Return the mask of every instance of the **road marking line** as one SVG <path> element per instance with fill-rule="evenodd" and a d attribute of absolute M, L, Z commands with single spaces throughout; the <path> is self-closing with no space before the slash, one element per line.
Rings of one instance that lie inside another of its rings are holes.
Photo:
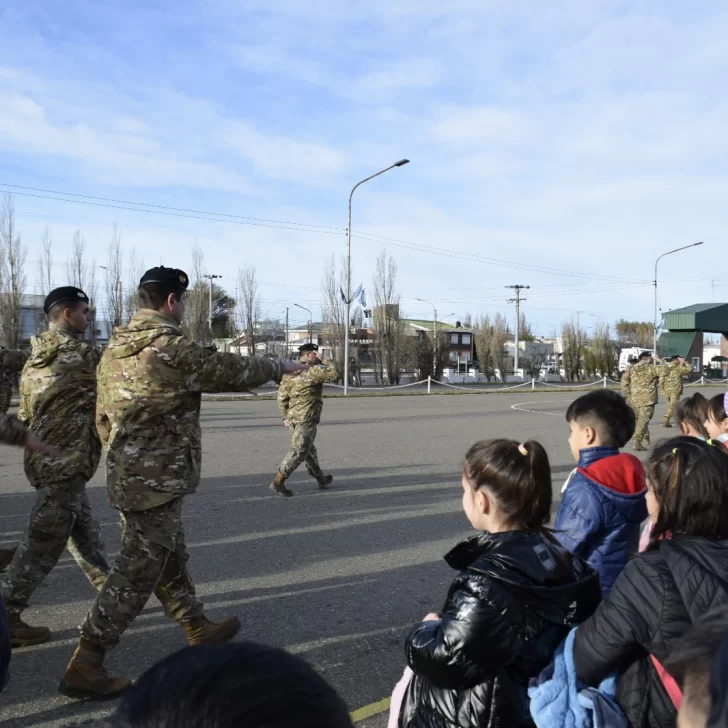
<path fill-rule="evenodd" d="M 533 404 L 552 403 L 561 403 L 564 401 L 558 400 L 554 400 L 550 401 L 546 400 L 540 400 L 536 401 L 533 401 L 518 403 L 511 405 L 511 409 L 520 412 L 538 414 L 542 414 L 561 417 L 565 413 L 557 413 L 538 410 L 521 409 L 522 406 Z"/>
<path fill-rule="evenodd" d="M 362 721 L 389 710 L 391 703 L 391 696 L 370 704 L 351 712 L 350 716 L 353 723 L 356 723 Z"/>

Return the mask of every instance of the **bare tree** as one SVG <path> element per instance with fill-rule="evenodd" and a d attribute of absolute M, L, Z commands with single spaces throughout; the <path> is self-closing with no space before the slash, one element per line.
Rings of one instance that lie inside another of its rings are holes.
<path fill-rule="evenodd" d="M 340 291 L 345 289 L 345 259 L 342 258 L 337 272 L 335 256 L 332 255 L 325 265 L 321 281 L 321 303 L 323 330 L 324 339 L 330 346 L 332 350 L 332 359 L 336 364 L 339 372 L 343 372 L 345 342 L 346 304 L 341 298 Z M 358 369 L 358 348 L 350 346 L 350 355 L 356 365 L 354 369 Z"/>
<path fill-rule="evenodd" d="M 584 344 L 586 340 L 586 333 L 577 328 L 573 321 L 563 324 L 562 330 L 563 365 L 565 372 L 566 378 L 571 381 L 581 379 L 584 367 Z"/>
<path fill-rule="evenodd" d="M 490 344 L 490 352 L 494 368 L 500 371 L 501 380 L 505 380 L 505 373 L 507 353 L 506 345 L 511 335 L 511 331 L 507 319 L 499 313 L 496 313 L 493 319 L 492 334 Z"/>
<path fill-rule="evenodd" d="M 484 375 L 488 382 L 495 374 L 494 369 L 492 348 L 493 326 L 490 315 L 481 315 L 476 318 L 474 329 L 474 336 L 475 346 L 480 373 Z"/>
<path fill-rule="evenodd" d="M 261 316 L 261 304 L 256 275 L 255 266 L 247 266 L 238 271 L 238 289 L 239 293 L 238 312 L 240 327 L 245 335 L 248 345 L 248 352 L 252 357 L 255 353 L 257 327 Z"/>
<path fill-rule="evenodd" d="M 209 297 L 210 293 L 209 286 L 211 282 L 205 278 L 205 272 L 204 253 L 195 239 L 192 249 L 192 264 L 191 285 L 187 292 L 187 302 L 185 318 L 185 327 L 190 338 L 204 345 L 211 343 L 211 334 L 209 328 Z"/>
<path fill-rule="evenodd" d="M 46 226 L 43 235 L 41 243 L 41 249 L 38 261 L 37 278 L 37 289 L 40 295 L 46 296 L 53 288 L 53 266 L 52 241 L 48 226 Z M 36 310 L 34 320 L 35 333 L 38 335 L 47 329 L 47 317 L 42 310 Z"/>
<path fill-rule="evenodd" d="M 373 311 L 374 331 L 374 343 L 372 350 L 375 366 L 375 377 L 379 383 L 399 384 L 400 359 L 405 342 L 404 326 L 400 312 L 400 296 L 396 288 L 397 264 L 384 249 L 377 259 L 374 279 L 373 281 L 375 306 Z"/>
<path fill-rule="evenodd" d="M 107 261 L 105 268 L 104 284 L 106 303 L 106 317 L 113 328 L 120 326 L 122 322 L 124 305 L 123 296 L 122 271 L 122 247 L 121 234 L 118 223 L 114 222 L 111 237 L 108 248 Z"/>
<path fill-rule="evenodd" d="M 70 285 L 74 286 L 83 290 L 87 274 L 87 267 L 85 261 L 86 242 L 82 235 L 81 230 L 77 228 L 73 238 L 71 257 L 67 264 L 67 275 Z"/>
<path fill-rule="evenodd" d="M 129 258 L 129 272 L 133 284 L 124 297 L 124 301 L 122 319 L 123 323 L 127 324 L 133 315 L 137 312 L 140 307 L 138 292 L 138 284 L 145 270 L 144 262 L 142 258 L 138 256 L 136 250 L 132 248 Z"/>
<path fill-rule="evenodd" d="M 525 313 L 522 310 L 520 314 L 519 329 L 519 337 L 520 341 L 533 341 L 535 337 L 534 336 L 532 326 L 528 320 Z"/>
<path fill-rule="evenodd" d="M 5 195 L 0 213 L 0 324 L 5 345 L 9 348 L 17 348 L 21 338 L 21 300 L 26 282 L 24 271 L 27 251 L 15 226 L 15 214 L 12 196 L 9 193 Z"/>

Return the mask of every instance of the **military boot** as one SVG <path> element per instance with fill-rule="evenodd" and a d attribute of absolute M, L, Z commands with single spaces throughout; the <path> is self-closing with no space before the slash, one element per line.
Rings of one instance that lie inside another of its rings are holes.
<path fill-rule="evenodd" d="M 8 620 L 10 631 L 10 643 L 12 648 L 31 646 L 47 642 L 51 636 L 51 632 L 49 628 L 44 626 L 38 627 L 32 627 L 22 621 L 20 614 L 10 611 L 8 613 Z"/>
<path fill-rule="evenodd" d="M 131 685 L 131 681 L 122 677 L 110 677 L 103 665 L 105 654 L 104 648 L 83 638 L 81 638 L 74 654 L 58 687 L 58 691 L 65 696 L 77 699 L 83 699 L 106 700 L 115 698 L 125 692 Z"/>
<path fill-rule="evenodd" d="M 13 559 L 16 551 L 16 547 L 11 549 L 0 549 L 0 572 L 6 571 Z"/>
<path fill-rule="evenodd" d="M 191 646 L 215 644 L 228 641 L 236 635 L 241 629 L 241 625 L 240 620 L 236 617 L 230 618 L 218 624 L 210 621 L 205 616 L 179 621 L 184 631 L 189 645 Z"/>
<path fill-rule="evenodd" d="M 334 479 L 332 475 L 328 474 L 323 474 L 316 476 L 316 480 L 319 486 L 319 490 L 326 490 L 333 481 Z"/>
<path fill-rule="evenodd" d="M 664 427 L 667 428 L 672 428 L 673 426 L 668 418 L 665 418 L 663 424 Z"/>
<path fill-rule="evenodd" d="M 633 450 L 636 451 L 646 451 L 646 448 L 642 446 L 642 444 L 638 442 L 633 442 Z"/>
<path fill-rule="evenodd" d="M 285 486 L 286 477 L 282 473 L 278 472 L 274 479 L 269 487 L 274 491 L 284 497 L 292 497 L 294 493 Z"/>

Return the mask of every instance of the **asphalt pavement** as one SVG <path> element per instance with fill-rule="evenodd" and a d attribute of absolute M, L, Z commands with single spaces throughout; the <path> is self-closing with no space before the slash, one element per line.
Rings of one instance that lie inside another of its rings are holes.
<path fill-rule="evenodd" d="M 404 668 L 403 640 L 411 624 L 442 605 L 452 574 L 441 556 L 470 531 L 461 509 L 459 465 L 466 450 L 476 440 L 495 437 L 539 438 L 551 457 L 555 495 L 574 466 L 569 455 L 564 411 L 578 393 L 554 392 L 517 391 L 513 394 L 447 397 L 429 396 L 326 399 L 317 441 L 321 465 L 336 478 L 330 491 L 321 493 L 303 467 L 288 481 L 296 497 L 282 500 L 267 487 L 290 443 L 272 400 L 203 403 L 203 479 L 197 494 L 186 499 L 184 521 L 190 554 L 190 570 L 211 619 L 237 614 L 244 624 L 240 637 L 283 647 L 306 658 L 337 688 L 353 711 L 388 697 Z M 56 694 L 57 684 L 74 649 L 79 626 L 95 594 L 68 552 L 36 594 L 25 618 L 32 624 L 47 624 L 53 631 L 52 642 L 13 652 L 10 683 L 0 698 L 0 722 L 9 728 L 62 725 L 108 712 L 114 704 L 76 703 Z M 154 597 L 106 661 L 110 672 L 137 677 L 155 662 L 185 645 L 181 629 L 165 617 Z M 14 545 L 24 530 L 35 497 L 23 475 L 21 450 L 0 448 L 0 546 Z M 118 515 L 107 505 L 102 467 L 89 485 L 90 502 L 101 522 L 109 554 L 115 555 L 119 541 Z M 387 725 L 384 714 L 359 723 L 367 728 Z M 673 432 L 653 424 L 653 441 Z M 659 406 L 653 422 L 660 423 L 664 408 Z"/>

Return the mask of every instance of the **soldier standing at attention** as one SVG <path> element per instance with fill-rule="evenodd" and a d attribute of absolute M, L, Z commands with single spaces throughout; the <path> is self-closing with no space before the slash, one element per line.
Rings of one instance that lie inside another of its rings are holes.
<path fill-rule="evenodd" d="M 687 376 L 693 372 L 693 368 L 691 364 L 685 361 L 684 357 L 675 357 L 672 361 L 665 361 L 660 370 L 660 378 L 661 390 L 665 394 L 667 402 L 667 410 L 665 414 L 663 425 L 667 428 L 672 428 L 671 419 L 675 407 L 681 398 L 683 391 L 683 376 Z"/>
<path fill-rule="evenodd" d="M 658 368 L 654 366 L 652 354 L 648 352 L 641 352 L 638 362 L 625 371 L 621 381 L 621 388 L 635 412 L 637 421 L 633 441 L 633 447 L 635 451 L 644 451 L 643 441 L 649 444 L 649 424 L 654 414 L 655 406 L 658 400 L 658 385 L 660 376 Z"/>
<path fill-rule="evenodd" d="M 21 372 L 28 356 L 24 351 L 8 349 L 4 347 L 0 347 L 0 413 L 6 413 L 10 406 L 13 388 L 16 375 Z"/>
<path fill-rule="evenodd" d="M 159 267 L 147 271 L 139 283 L 141 309 L 128 324 L 115 330 L 98 368 L 99 392 L 96 422 L 106 453 L 106 475 L 110 504 L 121 512 L 121 551 L 83 624 L 79 643 L 59 686 L 60 693 L 75 698 L 110 698 L 127 690 L 130 680 L 109 677 L 104 666 L 105 653 L 115 646 L 154 592 L 169 617 L 180 624 L 190 645 L 211 644 L 228 640 L 241 629 L 236 616 L 217 625 L 206 618 L 187 569 L 188 556 L 182 523 L 183 498 L 195 492 L 200 482 L 201 452 L 200 411 L 202 391 L 242 391 L 305 368 L 301 364 L 252 358 L 211 351 L 186 338 L 182 331 L 188 276 L 179 269 Z"/>
<path fill-rule="evenodd" d="M 291 449 L 282 462 L 270 488 L 284 497 L 291 497 L 294 493 L 285 486 L 285 482 L 301 463 L 306 462 L 306 467 L 310 475 L 316 479 L 320 489 L 326 489 L 333 480 L 333 476 L 324 474 L 319 465 L 317 453 L 314 443 L 323 405 L 323 383 L 338 381 L 339 375 L 334 362 L 321 363 L 316 344 L 308 343 L 299 347 L 300 361 L 310 365 L 307 370 L 284 377 L 279 389 L 277 401 L 285 426 L 290 428 L 292 433 L 292 442 Z"/>
<path fill-rule="evenodd" d="M 92 345 L 81 340 L 89 324 L 89 299 L 83 291 L 72 286 L 53 290 L 45 300 L 44 309 L 50 320 L 50 329 L 32 340 L 32 352 L 23 370 L 20 389 L 21 403 L 19 418 L 36 438 L 63 450 L 61 454 L 49 455 L 43 451 L 25 451 L 25 473 L 38 494 L 26 532 L 10 564 L 2 589 L 9 620 L 11 646 L 18 647 L 38 644 L 51 638 L 48 627 L 30 627 L 20 619 L 33 593 L 55 566 L 66 545 L 93 585 L 100 589 L 109 570 L 98 522 L 93 517 L 86 492 L 86 485 L 98 467 L 101 448 L 95 425 L 96 391 L 96 370 L 100 352 Z"/>

